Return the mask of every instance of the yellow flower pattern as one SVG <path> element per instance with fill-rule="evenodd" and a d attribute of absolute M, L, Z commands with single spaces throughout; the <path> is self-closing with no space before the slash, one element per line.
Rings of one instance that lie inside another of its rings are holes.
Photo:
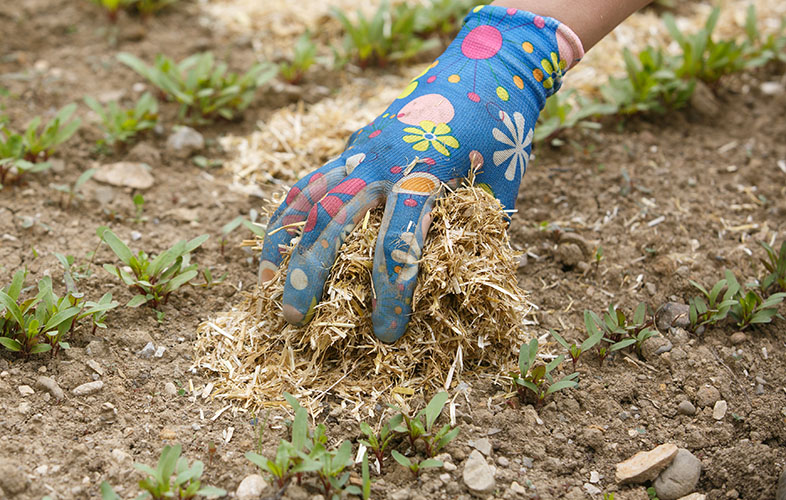
<path fill-rule="evenodd" d="M 567 61 L 561 60 L 556 52 L 550 52 L 550 60 L 545 58 L 541 60 L 541 65 L 542 69 L 538 68 L 533 70 L 533 75 L 536 80 L 542 84 L 545 89 L 550 89 L 561 81 L 563 73 L 567 68 Z"/>
<path fill-rule="evenodd" d="M 459 148 L 459 143 L 454 137 L 450 135 L 451 129 L 447 124 L 443 123 L 436 124 L 430 120 L 425 120 L 418 123 L 420 128 L 414 127 L 408 127 L 404 128 L 404 132 L 410 134 L 403 137 L 404 142 L 413 144 L 413 149 L 417 151 L 424 152 L 433 147 L 440 153 L 445 156 L 450 156 L 450 152 L 447 148 L 449 147 L 454 149 Z"/>

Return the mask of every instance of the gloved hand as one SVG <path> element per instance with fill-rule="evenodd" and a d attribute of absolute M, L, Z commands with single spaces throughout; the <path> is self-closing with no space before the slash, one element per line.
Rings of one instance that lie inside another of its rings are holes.
<path fill-rule="evenodd" d="M 373 283 L 376 295 L 372 315 L 375 335 L 384 342 L 393 342 L 405 334 L 424 239 L 431 222 L 431 211 L 442 184 L 467 177 L 471 160 L 484 163 L 475 181 L 496 196 L 507 210 L 514 207 L 521 178 L 526 170 L 535 123 L 547 97 L 559 89 L 563 72 L 584 55 L 580 40 L 570 29 L 556 20 L 513 9 L 493 6 L 478 6 L 466 17 L 463 29 L 441 57 L 414 79 L 382 115 L 352 135 L 343 154 L 297 182 L 270 220 L 261 258 L 260 277 L 263 282 L 271 279 L 282 260 L 279 245 L 287 244 L 302 226 L 302 236 L 290 259 L 283 298 L 283 314 L 288 322 L 301 326 L 310 320 L 323 293 L 324 285 L 342 242 L 368 210 L 385 201 L 385 211 L 374 254 Z M 305 220 L 305 225 L 288 226 Z"/>

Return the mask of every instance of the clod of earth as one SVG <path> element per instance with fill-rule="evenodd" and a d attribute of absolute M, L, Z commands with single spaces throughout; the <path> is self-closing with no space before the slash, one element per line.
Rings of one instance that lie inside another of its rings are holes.
<path fill-rule="evenodd" d="M 677 446 L 671 443 L 659 445 L 659 446 L 649 451 L 643 451 L 636 454 L 623 462 L 617 464 L 616 469 L 616 479 L 619 484 L 633 483 L 640 483 L 654 479 L 666 467 L 670 464 L 678 452 Z"/>

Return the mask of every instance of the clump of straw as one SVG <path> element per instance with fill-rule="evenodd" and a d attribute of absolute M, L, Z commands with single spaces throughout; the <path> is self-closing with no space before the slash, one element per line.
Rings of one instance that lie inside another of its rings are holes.
<path fill-rule="evenodd" d="M 373 211 L 347 238 L 330 275 L 322 303 L 318 305 L 312 321 L 304 328 L 291 327 L 281 315 L 286 260 L 274 279 L 247 293 L 237 307 L 199 325 L 196 365 L 219 375 L 213 394 L 252 408 L 279 402 L 285 390 L 313 403 L 330 393 L 356 404 L 355 410 L 392 391 L 406 393 L 438 386 L 448 388 L 460 379 L 464 371 L 500 374 L 515 364 L 517 350 L 527 336 L 524 329 L 531 306 L 524 291 L 517 284 L 518 253 L 510 247 L 505 216 L 499 202 L 481 188 L 468 184 L 435 202 L 434 219 L 425 244 L 408 333 L 392 346 L 378 341 L 372 333 L 371 316 L 373 251 L 381 220 L 381 210 Z"/>

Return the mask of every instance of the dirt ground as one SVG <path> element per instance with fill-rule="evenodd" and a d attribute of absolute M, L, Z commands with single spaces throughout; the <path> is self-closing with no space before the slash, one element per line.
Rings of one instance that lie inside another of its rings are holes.
<path fill-rule="evenodd" d="M 66 352 L 21 360 L 3 351 L 0 363 L 0 497 L 26 499 L 98 498 L 100 481 L 108 480 L 125 499 L 137 494 L 133 462 L 153 464 L 165 443 L 181 443 L 186 456 L 206 462 L 205 482 L 232 491 L 255 467 L 242 456 L 256 447 L 253 415 L 200 394 L 212 376 L 192 368 L 196 327 L 210 316 L 230 308 L 256 280 L 254 255 L 238 246 L 245 235 L 236 230 L 222 246 L 221 226 L 261 203 L 238 188 L 232 173 L 220 167 L 204 169 L 168 153 L 165 143 L 176 109 L 163 106 L 164 132 L 150 134 L 134 150 L 97 151 L 98 128 L 88 123 L 57 154 L 57 168 L 0 190 L 0 283 L 5 285 L 20 267 L 29 269 L 28 284 L 48 274 L 61 286 L 55 251 L 75 256 L 81 264 L 98 245 L 97 226 L 108 225 L 127 242 L 136 231 L 141 237 L 131 245 L 155 254 L 179 240 L 207 233 L 212 237 L 193 257 L 200 265 L 228 275 L 225 283 L 210 289 L 186 287 L 171 297 L 160 324 L 148 308 L 112 310 L 105 331 L 78 330 Z M 609 119 L 601 131 L 571 131 L 561 147 L 539 146 L 522 187 L 512 230 L 514 244 L 527 252 L 519 271 L 520 284 L 539 308 L 533 334 L 541 336 L 552 327 L 575 339 L 583 329 L 583 309 L 600 312 L 613 302 L 629 310 L 642 300 L 654 309 L 669 301 L 685 302 L 694 294 L 689 279 L 711 285 L 729 268 L 744 282 L 762 275 L 759 241 L 786 238 L 786 173 L 777 163 L 786 161 L 786 92 L 762 93 L 761 82 L 786 81 L 783 66 L 724 79 L 713 91 L 716 110 L 675 112 L 659 117 Z M 733 326 L 714 327 L 697 336 L 674 330 L 661 332 L 673 346 L 668 353 L 613 357 L 600 368 L 594 355 L 582 360 L 580 388 L 561 393 L 539 411 L 505 401 L 511 383 L 491 377 L 467 377 L 457 414 L 462 433 L 446 450 L 455 468 L 423 474 L 419 480 L 392 464 L 374 484 L 373 499 L 471 498 L 461 478 L 462 464 L 481 437 L 491 441 L 497 486 L 493 498 L 601 498 L 586 491 L 592 472 L 598 472 L 597 488 L 623 499 L 647 499 L 644 485 L 616 485 L 614 465 L 636 453 L 669 442 L 690 450 L 704 465 L 697 489 L 712 498 L 774 499 L 778 476 L 786 464 L 786 322 L 778 320 L 732 339 Z M 122 16 L 116 28 L 108 24 L 94 5 L 78 0 L 26 0 L 0 8 L 0 85 L 11 93 L 2 103 L 11 123 L 21 128 L 33 114 L 47 114 L 84 96 L 136 98 L 139 78 L 113 58 L 121 50 L 149 60 L 161 50 L 176 60 L 208 48 L 240 69 L 255 61 L 254 39 L 214 26 L 203 4 L 183 2 L 146 22 Z M 49 183 L 73 182 L 89 166 L 131 159 L 152 164 L 155 185 L 144 192 L 146 221 L 136 221 L 131 190 L 88 181 L 82 200 L 67 208 Z M 297 94 L 281 88 L 262 91 L 242 122 L 203 126 L 207 158 L 223 159 L 230 155 L 217 144 L 220 136 L 249 134 L 277 109 L 297 101 Z M 303 87 L 305 106 L 339 94 L 350 79 L 373 88 L 383 74 L 368 71 L 361 74 L 311 73 Z M 99 267 L 114 260 L 105 245 L 99 248 L 89 275 L 78 284 L 90 298 L 110 291 L 123 304 L 133 295 Z M 329 397 L 316 421 L 326 421 L 330 437 L 357 439 L 359 426 Z M 590 257 L 556 244 L 543 222 L 603 247 L 604 258 L 596 269 Z M 263 437 L 263 450 L 269 454 L 285 434 L 284 412 L 276 410 Z M 66 393 L 60 402 L 36 384 L 41 374 L 53 378 Z M 318 494 L 314 484 L 289 487 L 282 498 L 313 498 Z M 96 379 L 103 381 L 103 389 L 86 397 L 72 394 L 73 388 Z M 162 358 L 138 354 L 148 342 L 165 347 Z M 722 420 L 712 418 L 713 403 L 719 398 L 729 403 Z M 687 399 L 697 407 L 695 415 L 680 414 L 676 406 Z M 167 382 L 175 383 L 177 395 L 165 392 Z M 412 67 L 386 72 L 412 74 Z M 515 480 L 527 493 L 510 488 Z M 19 392 L 27 384 L 34 394 Z"/>

